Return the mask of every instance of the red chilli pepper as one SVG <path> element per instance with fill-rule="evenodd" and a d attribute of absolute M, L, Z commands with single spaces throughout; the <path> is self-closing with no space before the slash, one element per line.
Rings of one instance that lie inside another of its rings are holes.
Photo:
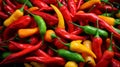
<path fill-rule="evenodd" d="M 41 16 L 46 22 L 46 24 L 52 26 L 58 23 L 58 19 L 56 17 L 46 13 L 38 11 L 34 11 L 31 13 Z"/>
<path fill-rule="evenodd" d="M 5 11 L 8 13 L 12 14 L 14 11 L 14 9 L 8 5 L 3 1 L 3 5 L 5 6 L 3 6 Z"/>
<path fill-rule="evenodd" d="M 70 11 L 73 16 L 76 14 L 77 8 L 76 3 L 75 5 L 75 0 L 68 0 L 68 7 Z"/>
<path fill-rule="evenodd" d="M 1 10 L 0 13 L 0 18 L 5 19 L 7 19 L 9 16 L 3 12 Z"/>
<path fill-rule="evenodd" d="M 25 15 L 27 16 L 23 16 L 21 17 L 17 20 L 8 26 L 3 33 L 3 37 L 5 40 L 8 39 L 14 35 L 16 34 L 12 34 L 18 31 L 17 30 L 21 28 L 25 28 L 30 24 L 31 18 L 32 17 Z"/>
<path fill-rule="evenodd" d="M 44 2 L 48 4 L 56 4 L 58 2 L 55 0 L 41 0 Z"/>
<path fill-rule="evenodd" d="M 113 58 L 111 62 L 111 67 L 120 67 L 120 61 L 117 60 Z"/>
<path fill-rule="evenodd" d="M 79 36 L 72 34 L 69 33 L 65 30 L 61 28 L 56 28 L 55 30 L 56 34 L 57 34 L 62 37 L 66 39 L 73 40 L 83 40 L 87 38 L 84 36 Z"/>
<path fill-rule="evenodd" d="M 14 9 L 16 9 L 16 6 L 9 0 L 5 0 L 6 3 Z"/>
<path fill-rule="evenodd" d="M 74 25 L 72 23 L 72 19 L 70 15 L 70 13 L 67 8 L 67 7 L 62 4 L 58 1 L 58 4 L 60 8 L 59 8 L 63 16 L 64 17 L 68 27 L 68 32 L 70 33 L 74 31 Z"/>
<path fill-rule="evenodd" d="M 92 13 L 80 13 L 82 14 L 78 13 L 77 13 L 75 17 L 79 19 L 80 17 L 83 21 L 85 19 L 86 21 L 86 19 L 90 21 L 91 22 L 96 23 L 96 20 L 98 20 L 100 25 L 110 32 L 114 34 L 114 36 L 120 39 L 120 34 L 116 31 L 109 25 L 103 20 L 99 18 L 98 17 L 98 16 Z"/>
<path fill-rule="evenodd" d="M 101 59 L 102 55 L 102 49 L 101 51 L 102 42 L 103 42 L 101 37 L 99 36 L 99 32 L 98 31 L 100 30 L 97 30 L 95 36 L 94 38 L 93 36 L 92 45 L 92 49 L 96 56 L 97 56 L 97 60 L 96 58 L 97 62 Z M 98 20 L 97 22 L 97 28 L 98 26 Z"/>
<path fill-rule="evenodd" d="M 79 0 L 77 6 L 77 10 L 79 10 L 82 3 L 83 5 L 84 1 L 83 0 Z"/>
<path fill-rule="evenodd" d="M 104 52 L 102 57 L 98 63 L 97 62 L 96 67 L 108 67 L 109 63 L 111 62 L 113 57 L 114 57 L 114 51 L 112 49 L 112 34 L 111 36 L 111 42 L 109 48 Z"/>
<path fill-rule="evenodd" d="M 42 41 L 39 42 L 39 43 L 31 48 L 27 48 L 19 52 L 15 53 L 12 54 L 7 57 L 1 62 L 0 63 L 1 64 L 6 64 L 8 62 L 17 58 L 21 58 L 20 57 L 32 52 L 38 49 L 42 46 Z"/>

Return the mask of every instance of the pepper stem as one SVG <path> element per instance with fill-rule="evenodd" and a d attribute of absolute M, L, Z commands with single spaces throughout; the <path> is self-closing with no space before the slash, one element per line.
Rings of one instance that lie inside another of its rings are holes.
<path fill-rule="evenodd" d="M 112 46 L 113 44 L 112 43 L 113 33 L 111 33 L 110 44 L 109 48 L 108 49 L 109 51 L 113 51 Z"/>
<path fill-rule="evenodd" d="M 72 23 L 72 24 L 78 27 L 83 28 L 85 26 L 81 26 L 75 23 L 70 22 Z"/>
<path fill-rule="evenodd" d="M 120 19 L 115 19 L 115 25 L 116 25 L 120 24 Z"/>
<path fill-rule="evenodd" d="M 64 5 L 58 0 L 57 0 L 59 7 L 62 7 Z"/>
<path fill-rule="evenodd" d="M 26 0 L 26 1 L 23 5 L 19 10 L 22 12 L 24 11 L 24 8 L 26 4 L 28 1 L 29 0 Z"/>
<path fill-rule="evenodd" d="M 7 4 L 3 1 L 2 0 L 4 6 L 5 5 Z"/>
<path fill-rule="evenodd" d="M 98 18 L 96 24 L 97 22 L 97 28 L 96 32 L 95 37 L 99 37 L 99 27 Z"/>
<path fill-rule="evenodd" d="M 56 52 L 57 54 L 58 51 L 57 50 L 52 48 L 52 47 L 49 46 L 49 48 Z"/>

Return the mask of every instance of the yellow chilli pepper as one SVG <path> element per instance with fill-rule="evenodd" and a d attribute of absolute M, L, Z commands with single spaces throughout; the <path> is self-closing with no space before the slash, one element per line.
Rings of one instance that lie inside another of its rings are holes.
<path fill-rule="evenodd" d="M 84 53 L 82 55 L 84 58 L 86 63 L 90 64 L 92 67 L 95 67 L 96 65 L 95 61 L 93 57 L 88 55 Z M 84 46 L 91 50 L 92 48 L 91 44 L 93 43 L 89 40 L 85 40 L 83 43 Z"/>
<path fill-rule="evenodd" d="M 58 23 L 58 27 L 61 28 L 65 29 L 65 25 L 63 16 L 59 9 L 55 6 L 55 5 L 51 4 L 50 5 L 54 10 L 56 13 L 58 17 L 59 22 Z"/>
<path fill-rule="evenodd" d="M 24 63 L 24 66 L 27 67 L 32 67 L 32 65 L 27 63 Z"/>
<path fill-rule="evenodd" d="M 119 19 L 115 19 L 111 17 L 100 15 L 97 16 L 102 19 L 108 24 L 113 26 L 117 24 L 120 24 L 120 20 Z"/>
<path fill-rule="evenodd" d="M 18 32 L 19 37 L 22 38 L 28 37 L 32 35 L 33 35 L 38 32 L 38 28 L 36 26 L 35 28 L 31 28 L 23 29 L 19 29 Z"/>
<path fill-rule="evenodd" d="M 89 49 L 82 44 L 81 45 L 82 40 L 74 40 L 76 41 L 72 41 L 70 44 L 70 50 L 73 51 L 80 53 L 85 53 L 95 58 L 96 58 L 96 55 L 92 52 L 93 51 Z"/>
<path fill-rule="evenodd" d="M 100 4 L 102 2 L 99 0 L 90 0 L 84 3 L 80 6 L 80 10 L 83 10 L 89 8 L 98 3 Z"/>
<path fill-rule="evenodd" d="M 19 9 L 18 8 L 15 12 L 14 11 L 12 15 L 3 22 L 4 26 L 8 27 L 6 26 L 8 26 L 15 21 L 24 15 L 24 11 L 23 13 L 24 9 L 24 7 L 28 0 L 26 0 L 26 1 L 23 6 Z"/>
<path fill-rule="evenodd" d="M 32 7 L 27 10 L 31 12 L 34 11 L 35 11 L 39 9 L 38 7 Z"/>
<path fill-rule="evenodd" d="M 45 38 L 44 36 L 45 41 L 50 42 L 52 42 L 53 39 L 52 39 L 51 35 L 56 33 L 52 30 L 47 30 L 45 34 Z"/>
<path fill-rule="evenodd" d="M 46 67 L 44 64 L 35 62 L 30 62 L 30 64 L 34 67 Z"/>
<path fill-rule="evenodd" d="M 74 61 L 68 61 L 65 65 L 64 67 L 78 67 L 78 64 Z"/>

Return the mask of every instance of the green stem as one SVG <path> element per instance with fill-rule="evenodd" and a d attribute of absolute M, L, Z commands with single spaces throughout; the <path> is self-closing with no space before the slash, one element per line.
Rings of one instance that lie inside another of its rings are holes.
<path fill-rule="evenodd" d="M 96 24 L 97 22 L 97 28 L 96 32 L 95 37 L 100 37 L 99 34 L 99 27 L 98 18 Z"/>
<path fill-rule="evenodd" d="M 93 10 L 96 6 L 97 5 L 92 5 L 94 6 L 90 8 L 88 12 L 88 13 Z"/>
<path fill-rule="evenodd" d="M 57 54 L 58 51 L 57 50 L 52 48 L 52 47 L 49 46 L 49 48 L 56 52 Z"/>
<path fill-rule="evenodd" d="M 24 11 L 24 8 L 26 4 L 28 1 L 29 0 L 26 0 L 26 1 L 23 5 L 19 10 L 22 12 Z"/>
<path fill-rule="evenodd" d="M 58 0 L 57 0 L 59 7 L 62 7 L 64 5 Z"/>
<path fill-rule="evenodd" d="M 113 51 L 112 46 L 113 44 L 112 43 L 113 33 L 111 33 L 110 44 L 109 48 L 108 49 L 109 51 Z"/>

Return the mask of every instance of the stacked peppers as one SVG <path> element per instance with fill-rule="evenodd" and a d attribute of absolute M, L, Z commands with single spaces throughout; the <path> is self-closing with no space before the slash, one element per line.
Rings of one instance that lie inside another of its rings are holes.
<path fill-rule="evenodd" d="M 120 40 L 119 42 L 120 36 L 120 10 L 119 0 L 0 0 L 0 67 L 15 66 L 20 67 L 18 66 L 24 67 L 22 66 L 29 67 L 82 67 L 120 67 Z"/>

